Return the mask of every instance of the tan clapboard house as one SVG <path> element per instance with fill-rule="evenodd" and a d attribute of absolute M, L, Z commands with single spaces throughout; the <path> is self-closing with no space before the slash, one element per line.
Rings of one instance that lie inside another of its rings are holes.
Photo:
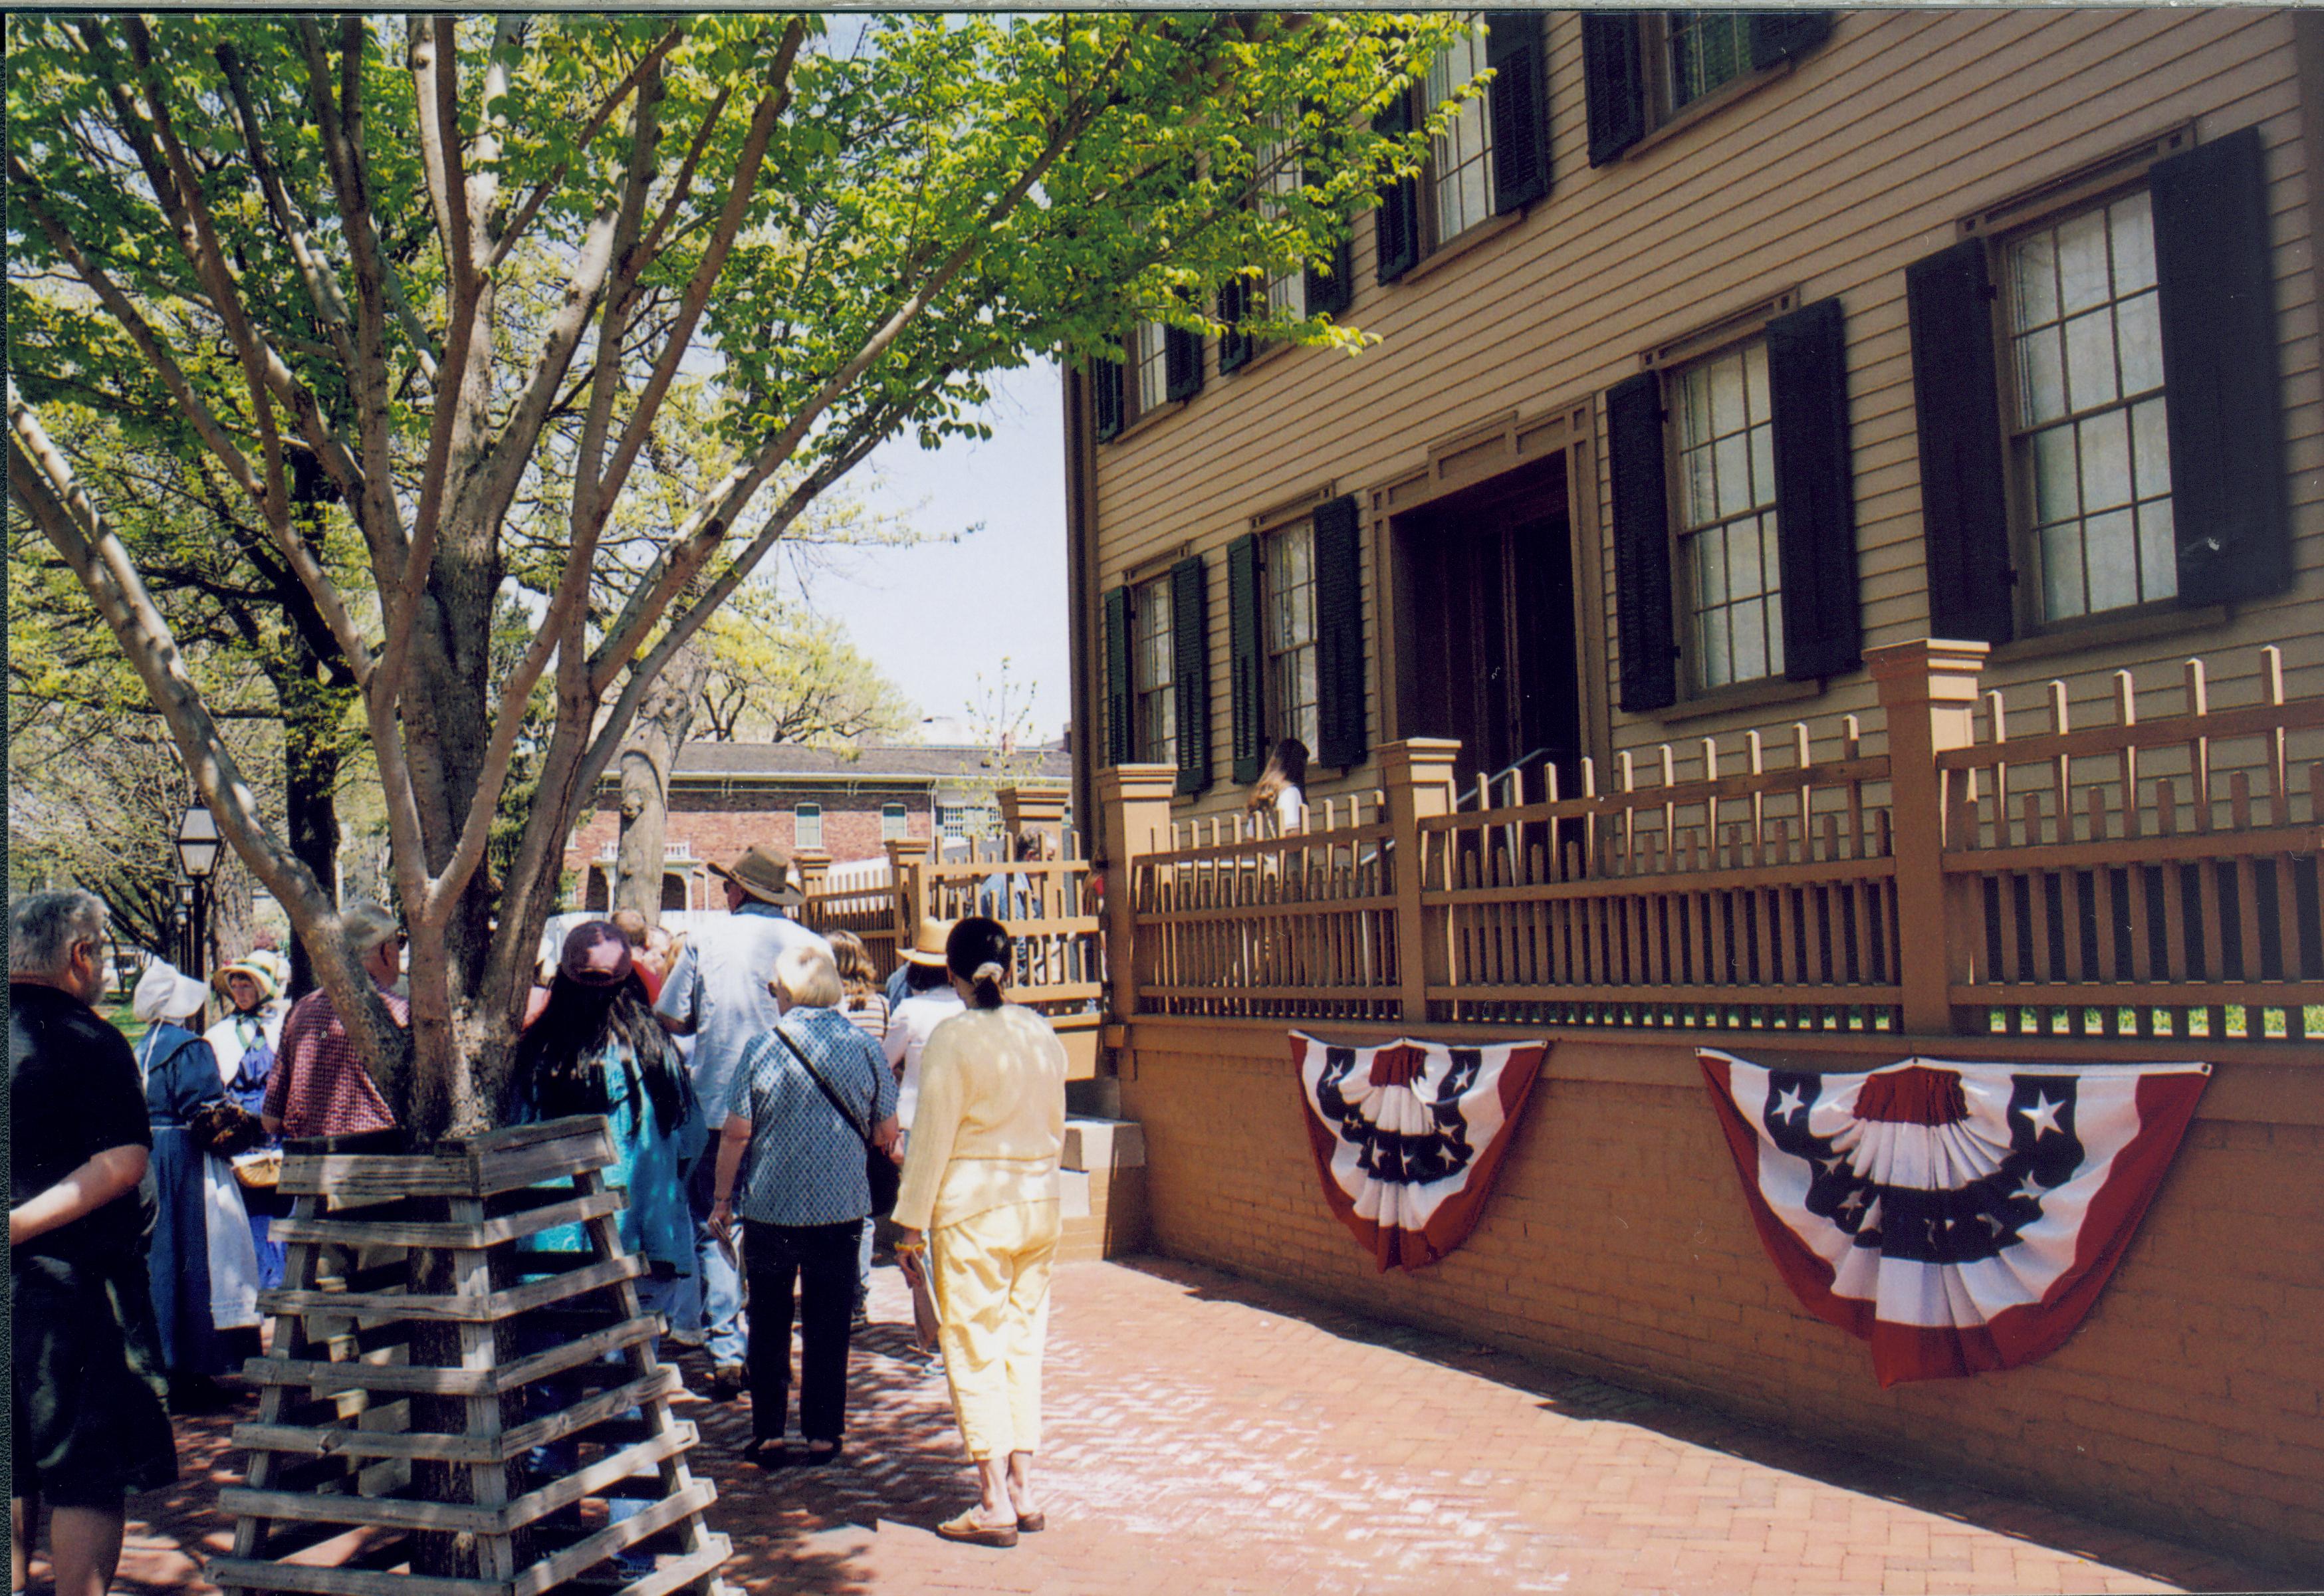
<path fill-rule="evenodd" d="M 1870 13 L 1493 13 L 1388 122 L 1489 67 L 1490 84 L 1333 261 L 1237 294 L 1342 317 L 1379 340 L 1357 358 L 1229 333 L 1129 328 L 1123 363 L 1071 371 L 1066 390 L 1077 757 L 1104 934 L 1102 1079 L 1142 1130 L 1145 1227 L 1157 1250 L 1814 1436 L 2306 1572 L 2324 1559 L 2313 1348 L 2324 1323 L 2324 566 L 2316 226 L 2324 167 L 2324 11 L 1902 8 Z M 1772 1276 L 1704 1093 L 1702 1045 L 1812 1072 L 1870 1069 L 1908 1057 L 2073 1066 L 2200 1058 L 2214 1072 L 2167 1180 L 2087 1322 L 2040 1363 L 1966 1381 L 1875 1388 L 1849 1334 L 1806 1314 Z M 1540 1082 L 1474 1234 L 1443 1262 L 1399 1277 L 1351 1245 L 1320 1192 L 1286 1031 L 1339 1042 L 1545 1040 Z M 1289 735 L 1314 750 L 1305 826 L 1253 827 L 1236 819 L 1269 743 Z"/>
<path fill-rule="evenodd" d="M 2283 11 L 1907 10 L 1877 13 L 1495 13 L 1424 92 L 1494 69 L 1423 175 L 1357 222 L 1342 274 L 1314 271 L 1249 291 L 1328 309 L 1380 340 L 1361 355 L 1132 328 L 1126 362 L 1068 375 L 1069 502 L 1078 582 L 1080 770 L 1134 761 L 1176 765 L 1181 817 L 1233 807 L 1273 739 L 1295 734 L 1316 755 L 1310 798 L 1370 791 L 1379 744 L 1420 735 L 1460 738 L 1462 788 L 1515 769 L 1531 793 L 1552 765 L 1573 792 L 1581 757 L 1809 718 L 1823 750 L 1843 715 L 1872 705 L 1865 648 L 1923 636 L 1988 641 L 1987 688 L 2065 677 L 2076 701 L 2103 698 L 2108 672 L 2210 656 L 2215 700 L 2247 687 L 2258 643 L 2281 642 L 2296 686 L 2324 668 L 2316 607 L 2319 392 L 2311 187 L 2319 16 Z"/>

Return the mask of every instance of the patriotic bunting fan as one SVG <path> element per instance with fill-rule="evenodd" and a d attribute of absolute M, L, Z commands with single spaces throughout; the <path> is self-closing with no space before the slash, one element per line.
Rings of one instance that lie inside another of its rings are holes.
<path fill-rule="evenodd" d="M 2041 1359 L 2066 1341 L 2098 1296 L 2154 1194 L 2190 1120 L 2210 1067 L 2202 1064 L 2043 1066 L 1911 1060 L 1867 1073 L 1823 1075 L 1769 1069 L 1722 1052 L 1704 1049 L 1699 1056 L 1759 1235 L 1782 1277 L 1811 1313 L 1869 1342 L 1880 1385 L 2012 1368 Z"/>
<path fill-rule="evenodd" d="M 1384 1270 L 1399 1264 L 1409 1271 L 1438 1260 L 1462 1244 L 1474 1225 L 1546 1050 L 1537 1040 L 1474 1047 L 1402 1040 L 1370 1047 L 1337 1047 L 1294 1031 L 1290 1039 L 1307 1110 L 1305 1116 L 1327 1203 Z"/>

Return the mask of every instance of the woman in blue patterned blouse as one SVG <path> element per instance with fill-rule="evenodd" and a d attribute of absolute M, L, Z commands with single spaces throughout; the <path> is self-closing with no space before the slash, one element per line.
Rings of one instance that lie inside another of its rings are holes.
<path fill-rule="evenodd" d="M 821 945 L 794 945 L 778 955 L 770 984 L 782 1018 L 744 1047 L 718 1149 L 710 1224 L 722 1241 L 731 1241 L 735 1213 L 745 1222 L 743 1254 L 752 1306 L 747 1369 L 752 1400 L 753 1437 L 743 1452 L 746 1460 L 779 1462 L 788 1408 L 793 1288 L 799 1288 L 802 1341 L 799 1429 L 807 1443 L 803 1463 L 826 1463 L 838 1454 L 844 1432 L 847 1365 L 859 1235 L 872 1205 L 864 1164 L 867 1139 L 892 1157 L 897 1143 L 896 1081 L 879 1046 L 839 1010 L 844 991 L 833 957 Z M 738 1196 L 735 1183 L 747 1154 L 749 1174 Z"/>

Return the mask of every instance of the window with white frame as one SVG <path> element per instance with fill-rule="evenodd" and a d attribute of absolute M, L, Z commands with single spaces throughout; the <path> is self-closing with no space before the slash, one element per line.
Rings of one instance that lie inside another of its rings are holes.
<path fill-rule="evenodd" d="M 2043 620 L 2063 620 L 2172 598 L 2179 589 L 2151 200 L 2144 189 L 2053 220 L 2004 243 L 2012 472 Z"/>
<path fill-rule="evenodd" d="M 1176 749 L 1174 679 L 1174 634 L 1171 582 L 1167 577 L 1146 583 L 1136 590 L 1132 610 L 1132 678 L 1136 758 L 1143 762 L 1175 764 Z"/>
<path fill-rule="evenodd" d="M 824 847 L 823 816 L 821 804 L 814 802 L 801 802 L 796 805 L 794 812 L 795 825 L 794 847 L 798 850 L 820 850 Z"/>
<path fill-rule="evenodd" d="M 1460 105 L 1444 133 L 1433 138 L 1428 188 L 1433 244 L 1441 245 L 1494 214 L 1493 157 L 1487 98 L 1480 94 Z M 1471 14 L 1463 37 L 1435 57 L 1429 68 L 1425 87 L 1426 105 L 1437 106 L 1487 69 L 1487 29 L 1482 14 Z"/>
<path fill-rule="evenodd" d="M 1134 402 L 1134 415 L 1147 415 L 1167 403 L 1168 388 L 1166 328 L 1158 322 L 1139 322 L 1132 327 L 1129 339 L 1130 379 Z"/>
<path fill-rule="evenodd" d="M 1298 194 L 1304 180 L 1301 165 L 1292 153 L 1292 141 L 1276 126 L 1259 150 L 1259 200 L 1262 213 L 1271 217 L 1280 214 L 1287 198 Z M 1296 266 L 1269 280 L 1267 286 L 1267 308 L 1269 314 L 1296 318 L 1305 315 L 1305 268 Z"/>
<path fill-rule="evenodd" d="M 1318 747 L 1314 546 L 1314 523 L 1305 520 L 1268 535 L 1262 546 L 1261 577 L 1264 594 L 1265 704 L 1264 723 L 1275 738 L 1296 737 L 1312 752 Z"/>
<path fill-rule="evenodd" d="M 1683 573 L 1685 650 L 1696 689 L 1711 689 L 1783 674 L 1784 669 L 1770 398 L 1766 343 L 1757 339 L 1702 359 L 1678 372 L 1672 384 L 1680 571 Z"/>
<path fill-rule="evenodd" d="M 901 840 L 909 837 L 909 824 L 907 807 L 902 802 L 890 801 L 882 804 L 881 815 L 881 834 L 882 841 Z"/>

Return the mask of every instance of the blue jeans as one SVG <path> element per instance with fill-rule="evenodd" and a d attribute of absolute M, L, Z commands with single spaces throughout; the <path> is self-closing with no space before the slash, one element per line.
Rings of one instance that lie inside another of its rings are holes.
<path fill-rule="evenodd" d="M 742 1285 L 741 1273 L 718 1243 L 709 1226 L 717 1139 L 715 1133 L 687 1175 L 687 1186 L 689 1209 L 694 1222 L 696 1268 L 690 1288 L 673 1305 L 672 1324 L 700 1327 L 705 1336 L 706 1352 L 714 1369 L 745 1363 L 747 1328 L 742 1311 Z"/>

